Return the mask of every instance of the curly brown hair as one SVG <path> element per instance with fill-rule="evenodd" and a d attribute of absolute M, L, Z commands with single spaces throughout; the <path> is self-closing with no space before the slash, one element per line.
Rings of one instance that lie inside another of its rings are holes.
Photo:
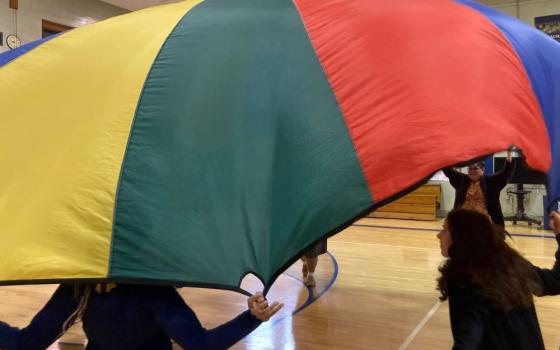
<path fill-rule="evenodd" d="M 505 242 L 506 231 L 499 226 L 492 224 L 486 216 L 474 211 L 462 209 L 455 209 L 450 212 L 446 219 L 452 242 L 448 252 L 449 258 L 439 269 L 442 275 L 438 279 L 438 289 L 441 293 L 440 300 L 446 300 L 449 296 L 449 285 L 474 287 L 481 296 L 490 299 L 498 309 L 505 311 L 531 306 L 534 294 L 538 295 L 540 291 L 540 285 L 536 274 L 531 264 Z"/>

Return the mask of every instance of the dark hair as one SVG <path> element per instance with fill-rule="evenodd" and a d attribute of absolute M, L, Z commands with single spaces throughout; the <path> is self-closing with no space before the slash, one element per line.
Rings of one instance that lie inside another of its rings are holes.
<path fill-rule="evenodd" d="M 62 332 L 59 336 L 61 336 L 70 328 L 76 323 L 83 320 L 88 308 L 90 299 L 93 293 L 107 293 L 116 287 L 116 283 L 101 283 L 97 284 L 85 283 L 78 283 L 74 285 L 74 297 L 77 302 L 77 306 L 73 313 L 68 317 L 64 323 L 62 328 Z"/>
<path fill-rule="evenodd" d="M 74 297 L 77 302 L 77 306 L 73 313 L 67 318 L 63 324 L 61 332 L 58 337 L 61 337 L 67 331 L 76 323 L 82 320 L 89 304 L 89 300 L 95 285 L 91 284 L 81 284 L 77 283 L 79 284 L 74 284 Z"/>
<path fill-rule="evenodd" d="M 505 311 L 529 306 L 533 303 L 532 295 L 540 293 L 540 287 L 537 276 L 530 263 L 515 250 L 509 246 L 505 240 L 506 232 L 499 226 L 492 224 L 486 216 L 474 211 L 462 209 L 454 209 L 447 216 L 448 229 L 451 235 L 452 243 L 448 251 L 449 259 L 439 269 L 442 275 L 438 279 L 438 289 L 441 293 L 440 300 L 446 300 L 449 296 L 449 285 L 467 286 L 474 287 L 481 297 L 489 298 L 498 309 Z"/>
<path fill-rule="evenodd" d="M 478 161 L 476 162 L 471 163 L 467 166 L 476 166 L 482 169 L 483 170 L 485 170 L 485 163 L 482 161 Z"/>

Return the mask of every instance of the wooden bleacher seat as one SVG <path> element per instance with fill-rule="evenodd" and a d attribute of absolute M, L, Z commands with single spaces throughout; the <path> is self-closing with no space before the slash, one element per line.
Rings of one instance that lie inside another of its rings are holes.
<path fill-rule="evenodd" d="M 441 188 L 439 184 L 425 184 L 414 191 L 386 205 L 379 208 L 368 215 L 369 217 L 382 218 L 406 219 L 417 220 L 435 220 L 437 211 L 439 208 L 441 193 Z"/>

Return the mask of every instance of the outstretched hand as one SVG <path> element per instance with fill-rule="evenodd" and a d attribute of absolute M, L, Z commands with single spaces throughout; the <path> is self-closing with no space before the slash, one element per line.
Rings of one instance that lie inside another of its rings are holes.
<path fill-rule="evenodd" d="M 506 158 L 507 162 L 512 162 L 512 148 L 509 148 L 507 151 Z"/>
<path fill-rule="evenodd" d="M 251 313 L 253 315 L 257 318 L 262 321 L 267 321 L 275 314 L 284 306 L 283 304 L 278 302 L 273 302 L 270 306 L 266 299 L 261 292 L 257 292 L 256 294 L 248 298 L 248 306 Z"/>
<path fill-rule="evenodd" d="M 560 235 L 560 212 L 554 211 L 550 213 L 550 225 L 556 236 Z"/>

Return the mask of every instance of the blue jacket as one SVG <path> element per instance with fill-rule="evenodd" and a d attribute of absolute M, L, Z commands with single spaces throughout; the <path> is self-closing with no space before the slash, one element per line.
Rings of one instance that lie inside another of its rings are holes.
<path fill-rule="evenodd" d="M 259 326 L 261 322 L 247 311 L 225 324 L 211 330 L 204 329 L 196 316 L 173 287 L 119 285 L 108 293 L 99 293 L 93 292 L 83 320 L 83 325 L 88 341 L 87 350 L 172 350 L 171 338 L 184 348 L 191 350 L 227 349 Z M 61 285 L 41 311 L 36 315 L 28 326 L 22 329 L 14 328 L 0 321 L 0 350 L 43 350 L 52 344 L 61 335 L 63 324 L 76 309 L 78 304 L 73 285 Z"/>

